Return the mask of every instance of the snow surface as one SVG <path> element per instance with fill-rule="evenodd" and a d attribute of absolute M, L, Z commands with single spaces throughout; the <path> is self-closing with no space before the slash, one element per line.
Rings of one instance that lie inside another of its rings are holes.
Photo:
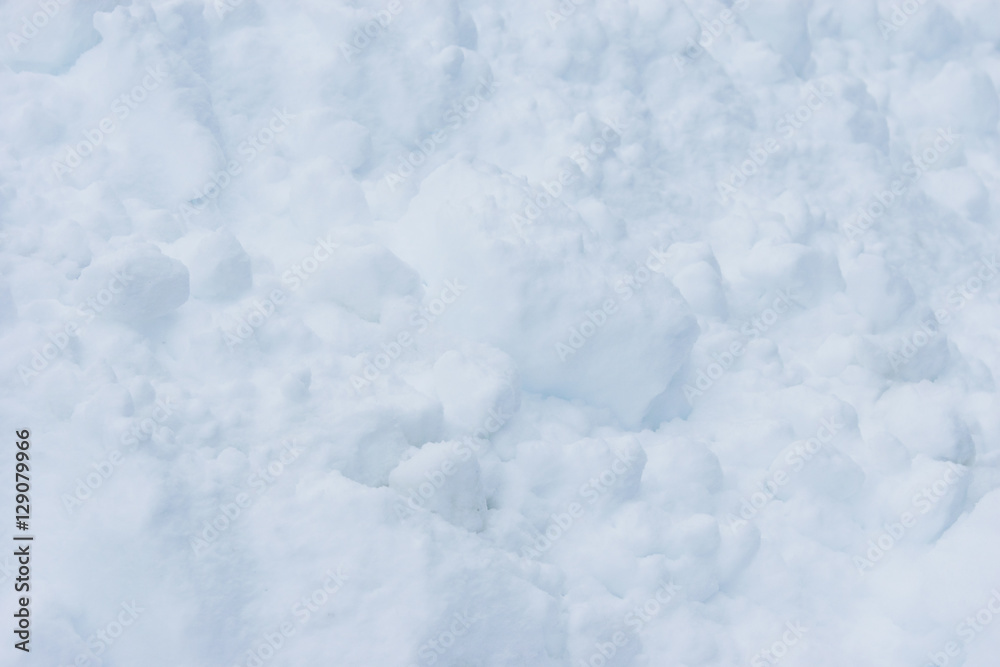
<path fill-rule="evenodd" d="M 623 666 L 993 666 L 1000 651 L 1000 437 L 998 291 L 1000 8 L 994 0 L 546 0 L 298 0 L 6 0 L 1 6 L 0 128 L 0 414 L 6 429 L 33 432 L 32 654 L 3 646 L 1 665 L 219 667 L 276 665 Z M 5 617 L 12 624 L 14 561 L 0 556 Z M 12 479 L 12 448 L 0 465 Z"/>

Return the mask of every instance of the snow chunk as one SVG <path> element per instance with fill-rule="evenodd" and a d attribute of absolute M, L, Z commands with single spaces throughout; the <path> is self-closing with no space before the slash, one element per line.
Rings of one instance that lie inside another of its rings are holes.
<path fill-rule="evenodd" d="M 187 268 L 179 261 L 166 256 L 156 247 L 148 244 L 125 249 L 106 255 L 82 272 L 75 289 L 75 298 L 97 310 L 125 322 L 135 324 L 169 314 L 185 303 L 189 295 L 189 274 Z"/>
<path fill-rule="evenodd" d="M 198 298 L 211 299 L 229 299 L 237 297 L 251 287 L 252 281 L 251 261 L 241 244 L 230 232 L 220 231 L 212 234 L 201 241 L 190 265 L 192 295 Z"/>
<path fill-rule="evenodd" d="M 389 485 L 405 498 L 405 502 L 398 506 L 405 517 L 417 507 L 424 507 L 440 515 L 453 524 L 471 531 L 482 531 L 486 512 L 486 502 L 478 460 L 469 447 L 459 442 L 428 443 L 415 452 L 413 456 L 399 464 L 389 475 Z"/>

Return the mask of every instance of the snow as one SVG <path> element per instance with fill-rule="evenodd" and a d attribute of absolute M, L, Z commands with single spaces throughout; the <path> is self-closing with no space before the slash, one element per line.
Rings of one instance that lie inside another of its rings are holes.
<path fill-rule="evenodd" d="M 1000 203 L 1000 32 L 990 0 L 637 0 L 265 2 L 261 0 L 9 0 L 0 7 L 0 372 L 0 415 L 9 429 L 32 431 L 32 657 L 5 646 L 2 665 L 236 667 L 327 664 L 479 667 L 987 665 L 998 652 L 1000 445 L 996 210 Z M 0 556 L 4 609 L 13 608 L 14 559 Z M 12 479 L 13 453 L 0 464 Z"/>

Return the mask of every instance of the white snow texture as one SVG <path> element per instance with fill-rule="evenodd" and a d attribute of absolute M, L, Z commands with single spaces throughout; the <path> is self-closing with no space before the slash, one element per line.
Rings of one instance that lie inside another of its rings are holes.
<path fill-rule="evenodd" d="M 0 344 L 3 504 L 1 664 L 55 667 L 428 667 L 845 667 L 995 667 L 1000 650 L 1000 306 L 1000 3 L 989 0 L 7 0 L 0 5 Z M 15 468 L 15 431 L 31 431 L 31 653 L 16 649 Z"/>

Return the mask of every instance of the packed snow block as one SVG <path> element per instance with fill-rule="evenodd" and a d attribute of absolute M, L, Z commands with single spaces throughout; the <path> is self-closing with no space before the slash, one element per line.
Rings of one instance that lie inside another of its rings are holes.
<path fill-rule="evenodd" d="M 908 281 L 887 265 L 883 258 L 869 253 L 862 253 L 855 258 L 846 262 L 843 267 L 847 291 L 856 309 L 870 324 L 872 332 L 876 333 L 884 331 L 898 321 L 904 312 L 915 303 L 915 295 Z"/>
<path fill-rule="evenodd" d="M 396 424 L 381 410 L 370 410 L 352 416 L 343 424 L 337 445 L 330 453 L 331 464 L 346 477 L 366 486 L 385 486 L 388 482 L 388 476 L 410 446 L 405 434 L 400 426 Z"/>
<path fill-rule="evenodd" d="M 690 265 L 680 270 L 674 277 L 672 281 L 686 301 L 698 315 L 723 319 L 728 318 L 728 310 L 720 276 L 717 268 L 706 262 L 702 261 Z"/>
<path fill-rule="evenodd" d="M 412 457 L 399 464 L 389 475 L 389 485 L 404 498 L 396 507 L 402 518 L 422 508 L 433 511 L 455 525 L 470 531 L 482 531 L 486 514 L 486 500 L 480 473 L 479 464 L 471 449 L 459 442 L 452 441 L 426 444 L 414 453 Z"/>
<path fill-rule="evenodd" d="M 236 298 L 252 286 L 252 273 L 251 260 L 238 240 L 228 231 L 218 231 L 210 234 L 200 242 L 194 255 L 189 264 L 192 296 L 203 299 L 229 299 Z"/>
<path fill-rule="evenodd" d="M 561 302 L 563 312 L 546 324 L 543 309 L 527 308 L 527 321 L 537 321 L 551 343 L 541 348 L 521 350 L 513 356 L 522 358 L 521 371 L 523 376 L 529 377 L 535 391 L 575 398 L 609 409 L 626 424 L 638 424 L 654 398 L 664 391 L 687 357 L 698 335 L 698 329 L 688 305 L 668 280 L 654 278 L 643 292 L 619 292 L 621 301 L 604 293 L 604 300 L 595 300 L 582 293 L 577 295 L 577 309 L 569 309 L 569 298 Z M 558 308 L 559 298 L 554 293 L 550 313 Z"/>
<path fill-rule="evenodd" d="M 119 250 L 100 258 L 82 272 L 73 293 L 82 308 L 87 308 L 125 322 L 136 324 L 169 314 L 186 302 L 189 295 L 189 272 L 182 262 L 166 256 L 156 247 L 151 245 L 140 245 Z"/>
<path fill-rule="evenodd" d="M 452 350 L 439 357 L 434 365 L 433 372 L 435 388 L 443 406 L 444 416 L 450 426 L 457 431 L 456 435 L 472 435 L 476 437 L 486 437 L 502 428 L 520 406 L 520 390 L 515 363 L 508 355 L 487 345 L 470 345 L 461 350 Z"/>
<path fill-rule="evenodd" d="M 820 302 L 823 298 L 844 288 L 844 282 L 836 258 L 820 250 L 796 243 L 774 243 L 769 240 L 763 240 L 754 245 L 741 267 L 743 276 L 760 288 L 776 293 L 780 291 L 790 294 L 790 298 L 803 305 L 811 306 Z"/>
<path fill-rule="evenodd" d="M 495 169 L 456 158 L 427 177 L 402 219 L 392 228 L 393 250 L 432 286 L 451 281 L 462 293 L 431 328 L 498 348 L 515 360 L 524 390 L 578 400 L 611 410 L 623 423 L 638 424 L 650 401 L 664 390 L 688 354 L 699 331 L 688 305 L 667 278 L 649 269 L 658 266 L 654 248 L 615 263 L 594 255 L 587 229 L 577 217 L 537 218 L 525 240 L 513 216 L 521 214 L 525 205 L 522 188 Z"/>
<path fill-rule="evenodd" d="M 442 411 L 440 403 L 425 395 L 404 382 L 387 384 L 386 391 L 376 400 L 368 400 L 354 406 L 339 425 L 336 445 L 329 450 L 329 463 L 347 477 L 366 486 L 385 486 L 388 482 L 389 473 L 397 466 L 407 450 L 441 438 Z M 327 437 L 324 432 L 317 437 Z"/>
<path fill-rule="evenodd" d="M 305 297 L 332 301 L 365 320 L 372 322 L 378 321 L 387 300 L 393 297 L 421 296 L 421 277 L 409 266 L 385 247 L 375 244 L 353 247 L 328 243 L 324 238 L 312 252 L 304 256 L 300 262 L 308 272 L 307 260 L 316 258 L 316 250 L 328 252 L 327 258 L 320 252 L 320 266 L 316 277 L 300 282 L 297 275 L 288 274 L 290 278 L 290 285 L 293 290 L 304 284 Z"/>
<path fill-rule="evenodd" d="M 954 396 L 949 388 L 926 381 L 917 384 L 893 385 L 878 400 L 871 418 L 880 420 L 889 432 L 900 440 L 912 455 L 921 454 L 934 459 L 953 462 L 963 465 L 971 465 L 976 459 L 976 449 L 968 427 L 953 406 Z"/>

